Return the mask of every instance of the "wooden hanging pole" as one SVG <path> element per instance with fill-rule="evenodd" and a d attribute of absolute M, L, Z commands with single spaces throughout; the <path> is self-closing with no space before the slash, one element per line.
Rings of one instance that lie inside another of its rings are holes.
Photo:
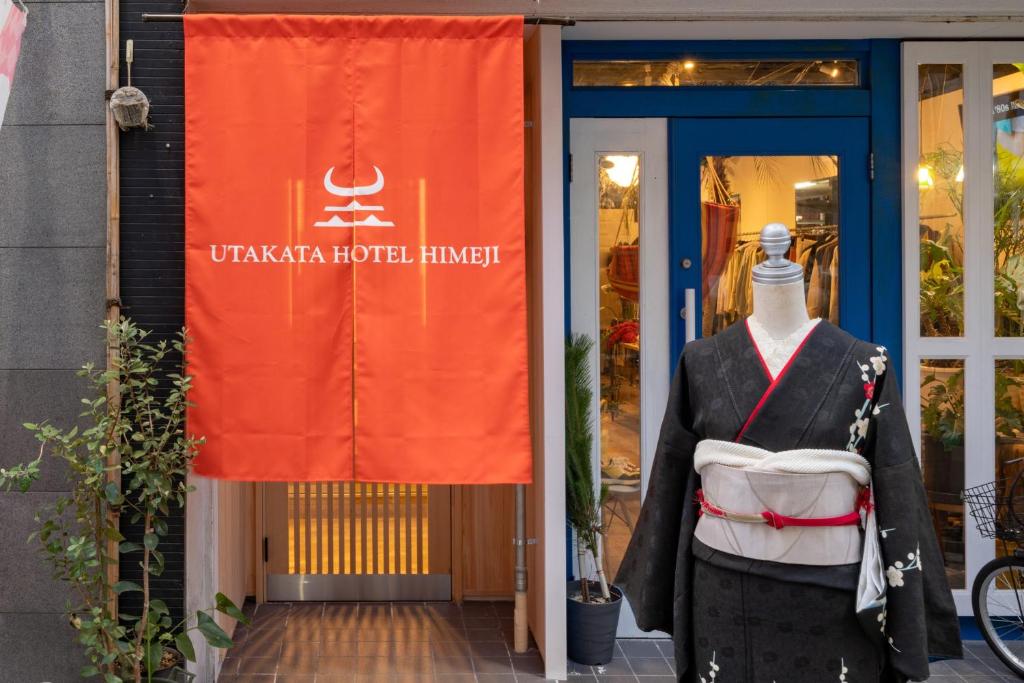
<path fill-rule="evenodd" d="M 576 24 L 575 19 L 555 17 L 524 17 L 524 24 L 531 25 L 546 25 L 573 26 Z M 143 13 L 142 18 L 143 22 L 182 22 L 185 14 Z M 327 14 L 325 13 L 300 13 L 303 14 Z M 340 13 L 329 13 L 332 14 L 342 14 Z"/>

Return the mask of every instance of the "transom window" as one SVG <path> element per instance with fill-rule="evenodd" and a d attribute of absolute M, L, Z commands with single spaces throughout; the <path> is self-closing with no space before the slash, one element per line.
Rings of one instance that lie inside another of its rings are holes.
<path fill-rule="evenodd" d="M 691 87 L 726 86 L 739 87 L 782 86 L 786 87 L 833 86 L 855 87 L 860 84 L 859 62 L 854 59 L 794 59 L 790 60 L 730 59 L 704 59 L 686 56 L 676 59 L 644 60 L 574 60 L 573 65 L 573 85 L 579 87 Z"/>

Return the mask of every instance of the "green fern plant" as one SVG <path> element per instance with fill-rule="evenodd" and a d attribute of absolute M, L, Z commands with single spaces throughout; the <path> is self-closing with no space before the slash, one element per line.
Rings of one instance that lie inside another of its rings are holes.
<path fill-rule="evenodd" d="M 587 552 L 593 557 L 603 601 L 609 601 L 611 597 L 601 558 L 601 544 L 604 532 L 601 519 L 601 510 L 607 496 L 607 486 L 595 487 L 592 459 L 593 433 L 591 405 L 593 399 L 592 380 L 590 370 L 590 354 L 593 348 L 593 341 L 585 335 L 574 335 L 567 337 L 565 351 L 566 412 L 565 417 L 566 461 L 566 495 L 567 519 L 576 536 L 581 579 L 580 583 L 583 602 L 592 602 L 588 582 L 582 575 Z"/>

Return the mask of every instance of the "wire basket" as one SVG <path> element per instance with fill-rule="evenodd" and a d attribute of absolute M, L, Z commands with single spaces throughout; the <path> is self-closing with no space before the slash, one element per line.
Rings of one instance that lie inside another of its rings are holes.
<path fill-rule="evenodd" d="M 971 517 L 975 520 L 979 532 L 986 538 L 994 538 L 1009 541 L 1024 541 L 1024 529 L 1013 513 L 1016 509 L 1024 512 L 1024 487 L 1016 486 L 1017 478 L 1008 478 L 993 481 L 966 489 L 961 494 L 962 499 L 967 503 Z"/>

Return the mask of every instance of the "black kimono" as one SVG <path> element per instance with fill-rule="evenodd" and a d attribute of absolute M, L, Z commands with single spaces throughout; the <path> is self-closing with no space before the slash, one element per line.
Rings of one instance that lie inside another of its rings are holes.
<path fill-rule="evenodd" d="M 928 678 L 928 657 L 961 657 L 958 621 L 928 509 L 922 479 L 895 378 L 885 371 L 885 349 L 859 340 L 824 320 L 813 328 L 781 373 L 772 380 L 745 323 L 736 324 L 712 337 L 688 343 L 678 365 L 668 401 L 645 502 L 615 582 L 623 588 L 641 628 L 673 634 L 678 680 L 738 683 L 887 683 Z M 701 483 L 693 465 L 694 447 L 703 439 L 735 441 L 775 452 L 801 448 L 840 449 L 858 453 L 869 461 L 886 580 L 886 610 L 877 616 L 877 632 L 871 634 L 854 615 L 858 565 L 810 566 L 751 560 L 707 547 L 693 537 L 698 518 L 696 495 Z"/>

